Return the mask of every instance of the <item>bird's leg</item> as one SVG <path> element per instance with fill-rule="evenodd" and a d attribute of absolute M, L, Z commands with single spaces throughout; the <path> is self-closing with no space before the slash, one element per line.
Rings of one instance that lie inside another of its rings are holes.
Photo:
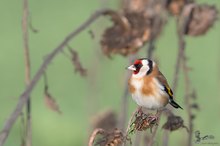
<path fill-rule="evenodd" d="M 137 112 L 142 113 L 143 113 L 142 108 L 143 107 L 139 106 Z"/>
<path fill-rule="evenodd" d="M 140 105 L 136 111 L 136 115 L 135 113 L 136 117 L 142 116 L 141 115 L 143 114 L 142 107 Z"/>
<path fill-rule="evenodd" d="M 149 115 L 149 117 L 148 118 L 150 123 L 156 123 L 156 125 L 158 125 L 158 121 L 159 117 L 158 118 L 159 113 L 158 109 L 155 115 Z"/>

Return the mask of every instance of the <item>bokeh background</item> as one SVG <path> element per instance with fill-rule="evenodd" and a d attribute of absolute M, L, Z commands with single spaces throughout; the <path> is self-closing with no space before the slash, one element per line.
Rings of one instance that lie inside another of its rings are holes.
<path fill-rule="evenodd" d="M 124 88 L 124 82 L 126 70 L 124 69 L 128 64 L 128 59 L 118 55 L 114 56 L 110 60 L 102 54 L 99 43 L 100 37 L 104 29 L 111 24 L 109 19 L 102 17 L 77 36 L 70 44 L 74 49 L 78 51 L 83 66 L 88 69 L 88 75 L 84 78 L 79 75 L 74 73 L 74 69 L 71 63 L 67 57 L 61 53 L 54 59 L 47 69 L 48 78 L 50 91 L 56 99 L 63 113 L 61 116 L 45 107 L 43 91 L 44 87 L 41 79 L 32 93 L 33 139 L 33 145 L 46 146 L 81 146 L 86 145 L 91 129 L 91 119 L 97 113 L 108 109 L 112 109 L 118 112 L 121 106 L 121 98 Z M 201 108 L 196 114 L 196 118 L 194 122 L 195 129 L 200 130 L 201 135 L 210 134 L 215 136 L 215 140 L 220 146 L 220 76 L 220 23 L 218 20 L 214 26 L 206 35 L 194 38 L 190 37 L 186 37 L 186 51 L 189 58 L 188 65 L 194 69 L 190 72 L 191 84 L 196 90 L 198 95 L 197 102 Z M 120 2 L 117 0 L 65 0 L 61 1 L 55 0 L 40 0 L 36 1 L 30 0 L 29 2 L 32 24 L 39 32 L 37 34 L 30 32 L 30 50 L 32 75 L 34 75 L 42 62 L 44 57 L 58 45 L 68 33 L 76 28 L 90 16 L 95 10 L 105 7 L 116 9 L 120 9 Z M 1 0 L 0 3 L 0 92 L 0 127 L 1 129 L 5 121 L 16 105 L 19 96 L 25 88 L 24 79 L 24 62 L 21 24 L 22 12 L 22 1 Z M 171 17 L 168 23 L 156 44 L 156 51 L 154 55 L 159 60 L 161 70 L 165 75 L 170 83 L 172 83 L 177 51 L 177 42 L 175 20 Z M 7 140 L 5 146 L 11 146 L 20 145 L 21 133 L 21 119 L 19 118 L 13 127 Z M 170 145 L 183 145 L 187 138 L 186 130 L 182 129 L 171 133 Z M 176 95 L 177 101 L 182 105 L 184 105 L 183 97 L 184 93 L 183 75 L 181 72 L 180 80 Z M 220 0 L 197 0 L 198 3 L 207 3 L 215 5 L 220 10 Z M 129 116 L 136 107 L 136 104 L 129 97 Z M 179 110 L 174 113 L 186 119 L 187 115 L 185 110 L 181 111 Z M 140 57 L 145 57 L 147 47 L 143 47 L 139 54 Z M 163 131 L 159 129 L 157 137 L 160 145 L 160 139 Z M 89 30 L 95 31 L 95 36 L 93 40 L 89 34 Z"/>

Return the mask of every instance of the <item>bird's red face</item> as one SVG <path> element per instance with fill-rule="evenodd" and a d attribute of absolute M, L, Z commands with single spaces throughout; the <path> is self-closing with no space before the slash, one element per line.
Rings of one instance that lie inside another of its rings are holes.
<path fill-rule="evenodd" d="M 127 68 L 128 69 L 133 71 L 133 77 L 140 78 L 150 74 L 153 70 L 154 62 L 152 60 L 145 58 L 140 58 L 142 59 L 138 59 L 134 62 L 135 63 Z"/>
<path fill-rule="evenodd" d="M 128 69 L 133 71 L 134 74 L 138 74 L 143 65 L 142 62 L 142 60 L 136 60 L 133 65 L 129 66 Z"/>

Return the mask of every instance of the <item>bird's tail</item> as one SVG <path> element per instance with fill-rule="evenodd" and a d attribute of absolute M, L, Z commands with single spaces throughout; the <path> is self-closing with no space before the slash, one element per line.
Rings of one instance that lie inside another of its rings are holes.
<path fill-rule="evenodd" d="M 176 108 L 179 108 L 184 109 L 182 107 L 173 100 L 170 100 L 169 102 L 172 106 Z"/>

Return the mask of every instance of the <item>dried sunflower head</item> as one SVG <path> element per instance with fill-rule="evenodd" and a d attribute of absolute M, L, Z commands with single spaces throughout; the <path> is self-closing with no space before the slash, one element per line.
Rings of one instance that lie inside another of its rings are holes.
<path fill-rule="evenodd" d="M 126 12 L 122 15 L 118 15 L 117 19 L 112 19 L 114 23 L 115 24 L 111 27 L 106 29 L 102 37 L 101 42 L 102 49 L 104 53 L 105 54 L 109 56 L 111 54 L 120 54 L 126 56 L 133 53 L 137 52 L 139 48 L 143 46 L 145 42 L 149 39 L 150 31 L 150 22 L 148 18 L 142 13 L 130 12 Z"/>
<path fill-rule="evenodd" d="M 189 20 L 185 34 L 187 35 L 194 36 L 199 36 L 204 34 L 212 27 L 214 23 L 217 19 L 218 12 L 215 6 L 211 6 L 206 4 L 198 5 L 200 4 L 194 4 L 192 8 L 189 10 L 191 10 L 189 14 L 188 13 Z M 190 8 L 190 5 L 189 6 Z"/>
<path fill-rule="evenodd" d="M 137 130 L 138 131 L 143 131 L 149 128 L 152 129 L 153 127 L 153 126 L 157 125 L 157 120 L 159 119 L 155 118 L 155 116 L 151 114 L 146 114 L 141 111 L 138 111 L 135 116 L 135 120 L 131 123 L 129 131 L 129 133 L 133 133 Z"/>
<path fill-rule="evenodd" d="M 180 128 L 186 128 L 186 129 L 188 128 L 184 125 L 184 121 L 183 120 L 180 116 L 176 116 L 172 114 L 173 115 L 168 116 L 167 121 L 163 126 L 162 128 L 167 130 L 174 131 Z"/>

